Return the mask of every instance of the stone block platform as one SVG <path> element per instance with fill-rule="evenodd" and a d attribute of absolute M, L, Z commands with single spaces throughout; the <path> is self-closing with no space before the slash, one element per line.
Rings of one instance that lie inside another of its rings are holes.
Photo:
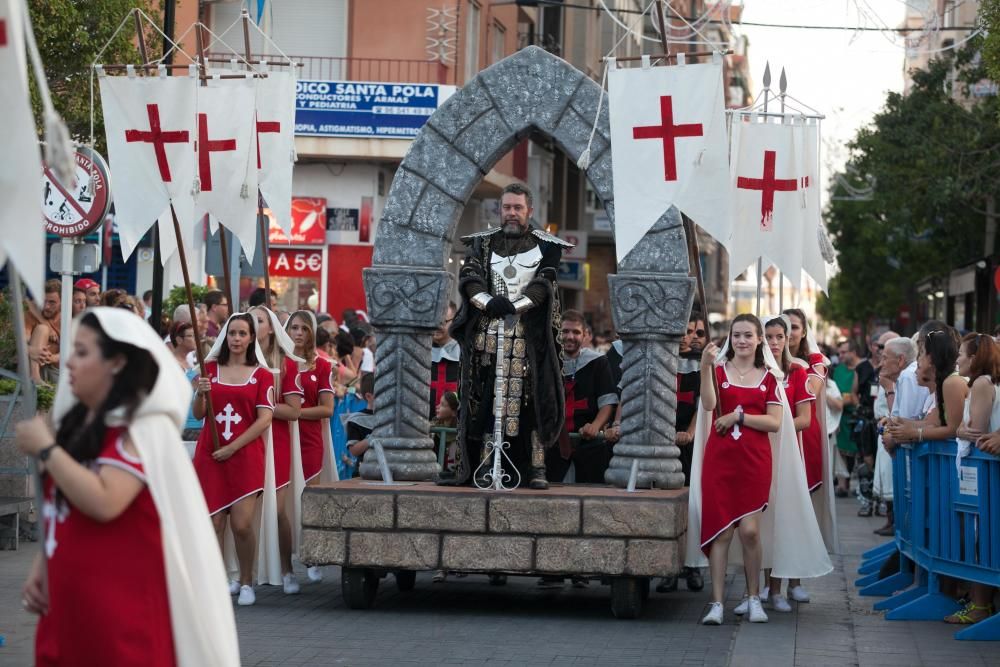
<path fill-rule="evenodd" d="M 393 570 L 448 570 L 518 574 L 599 575 L 617 577 L 654 577 L 678 573 L 682 568 L 687 515 L 687 490 L 644 490 L 632 493 L 605 486 L 555 485 L 545 491 L 520 489 L 509 492 L 488 492 L 466 487 L 442 487 L 426 482 L 390 486 L 357 479 L 306 488 L 302 498 L 303 538 L 299 556 L 305 564 Z"/>

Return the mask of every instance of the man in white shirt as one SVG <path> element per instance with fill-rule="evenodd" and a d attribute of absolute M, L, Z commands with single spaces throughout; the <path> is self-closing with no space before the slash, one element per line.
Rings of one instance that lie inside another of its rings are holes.
<path fill-rule="evenodd" d="M 917 384 L 917 345 L 912 339 L 903 337 L 886 341 L 883 355 L 882 374 L 887 378 L 899 372 L 895 384 L 894 392 L 886 391 L 891 417 L 910 419 L 919 418 L 929 393 L 928 389 Z M 882 458 L 890 456 L 896 446 L 887 431 L 880 436 L 880 446 L 877 453 L 876 470 L 876 483 L 883 498 L 887 499 L 887 524 L 874 532 L 879 535 L 888 536 L 894 535 L 892 501 L 892 464 Z"/>

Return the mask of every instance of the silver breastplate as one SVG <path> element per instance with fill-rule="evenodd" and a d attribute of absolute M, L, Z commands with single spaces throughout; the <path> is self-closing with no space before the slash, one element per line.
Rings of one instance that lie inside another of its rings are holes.
<path fill-rule="evenodd" d="M 531 249 L 510 257 L 502 257 L 493 252 L 490 259 L 493 288 L 494 294 L 505 295 L 512 301 L 520 297 L 525 287 L 535 278 L 542 256 L 540 248 L 536 246 Z"/>

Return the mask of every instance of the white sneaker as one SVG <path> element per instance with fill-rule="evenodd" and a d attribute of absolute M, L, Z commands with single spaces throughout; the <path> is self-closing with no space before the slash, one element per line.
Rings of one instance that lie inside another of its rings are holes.
<path fill-rule="evenodd" d="M 756 596 L 751 596 L 749 599 L 749 621 L 752 623 L 765 623 L 769 620 L 762 606 L 760 597 Z"/>
<path fill-rule="evenodd" d="M 293 573 L 286 573 L 282 578 L 283 592 L 287 595 L 299 594 L 300 590 L 300 586 Z"/>
<path fill-rule="evenodd" d="M 767 603 L 769 599 L 769 586 L 765 586 L 761 591 L 759 595 L 760 601 L 763 603 Z"/>
<path fill-rule="evenodd" d="M 319 582 L 323 580 L 323 574 L 321 569 L 317 566 L 307 567 L 307 575 L 310 581 L 315 582 Z"/>
<path fill-rule="evenodd" d="M 709 607 L 708 611 L 701 621 L 702 625 L 722 625 L 723 621 L 723 604 L 716 602 L 712 602 Z"/>
<path fill-rule="evenodd" d="M 810 602 L 810 597 L 808 592 L 800 585 L 788 589 L 789 597 L 793 600 L 800 603 L 806 603 Z"/>
<path fill-rule="evenodd" d="M 240 591 L 240 585 L 239 581 L 235 580 L 230 580 L 228 586 L 229 584 L 229 591 L 230 595 L 237 595 Z"/>
<path fill-rule="evenodd" d="M 784 613 L 791 612 L 792 608 L 787 599 L 782 595 L 777 593 L 773 596 L 771 596 L 770 600 L 772 608 L 776 611 Z"/>
<path fill-rule="evenodd" d="M 242 585 L 240 588 L 237 604 L 241 606 L 249 606 L 255 604 L 255 593 L 252 587 L 248 585 Z"/>
<path fill-rule="evenodd" d="M 749 605 L 749 600 L 747 596 L 744 596 L 741 601 L 734 610 L 734 614 L 741 616 L 747 613 Z"/>

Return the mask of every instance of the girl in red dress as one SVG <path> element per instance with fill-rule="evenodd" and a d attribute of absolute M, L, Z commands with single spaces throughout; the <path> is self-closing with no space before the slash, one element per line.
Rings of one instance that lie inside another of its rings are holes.
<path fill-rule="evenodd" d="M 801 446 L 808 488 L 815 514 L 828 550 L 835 553 L 839 551 L 835 514 L 832 453 L 827 429 L 827 394 L 826 389 L 829 361 L 819 350 L 818 346 L 809 332 L 807 318 L 801 309 L 794 308 L 782 311 L 789 319 L 788 350 L 794 359 L 805 365 L 808 379 L 808 392 L 817 399 L 810 403 L 811 420 L 808 427 L 801 432 Z M 810 596 L 800 584 L 789 588 L 789 597 L 798 602 L 809 602 Z M 833 398 L 839 400 L 839 394 Z"/>
<path fill-rule="evenodd" d="M 703 409 L 712 412 L 719 405 L 720 413 L 712 422 L 701 465 L 701 518 L 700 543 L 702 551 L 708 556 L 711 570 L 713 601 L 702 623 L 719 626 L 722 622 L 725 577 L 730 544 L 737 529 L 742 545 L 750 621 L 767 622 L 758 594 L 762 557 L 758 515 L 767 509 L 772 475 L 771 445 L 767 434 L 780 430 L 782 407 L 776 392 L 777 381 L 764 365 L 764 333 L 759 320 L 751 314 L 741 314 L 734 319 L 730 329 L 725 364 L 713 366 L 719 349 L 711 342 L 703 351 L 701 397 Z"/>
<path fill-rule="evenodd" d="M 18 443 L 23 452 L 44 461 L 42 516 L 45 522 L 44 556 L 37 557 L 24 594 L 26 609 L 41 614 L 36 639 L 36 665 L 101 664 L 175 665 L 175 659 L 159 515 L 148 488 L 141 460 L 124 426 L 106 426 L 107 412 L 121 408 L 128 417 L 151 391 L 158 371 L 150 355 L 135 347 L 113 343 L 105 335 L 96 316 L 90 312 L 82 318 L 67 367 L 73 392 L 80 402 L 63 419 L 54 440 L 46 425 L 39 418 L 18 427 Z M 43 583 L 47 558 L 47 592 Z"/>
<path fill-rule="evenodd" d="M 272 374 L 258 363 L 254 317 L 247 313 L 236 313 L 229 318 L 206 362 L 205 376 L 199 376 L 193 410 L 195 419 L 205 419 L 207 410 L 206 394 L 211 393 L 215 417 L 207 419 L 198 440 L 193 461 L 222 551 L 227 518 L 234 538 L 239 566 L 239 581 L 230 581 L 230 593 L 239 594 L 238 605 L 254 605 L 253 574 L 258 528 L 256 518 L 260 494 L 264 488 L 264 435 L 271 423 L 274 410 L 274 391 Z M 220 449 L 214 449 L 211 427 L 218 433 Z"/>
<path fill-rule="evenodd" d="M 793 359 L 789 353 L 789 332 L 791 328 L 790 319 L 783 315 L 765 319 L 765 337 L 769 348 L 784 374 L 783 385 L 793 416 L 793 423 L 802 450 L 804 433 L 810 429 L 815 411 L 815 397 L 819 390 L 817 377 L 809 375 L 804 361 Z M 763 590 L 760 597 L 763 602 L 770 600 L 773 609 L 780 612 L 788 612 L 792 610 L 787 598 L 781 594 L 781 579 L 770 576 L 770 569 L 764 571 L 769 583 Z M 789 579 L 789 591 L 801 588 L 799 579 Z"/>
<path fill-rule="evenodd" d="M 294 474 L 292 468 L 292 448 L 303 399 L 303 389 L 299 381 L 298 358 L 293 358 L 293 343 L 287 336 L 276 315 L 265 307 L 260 306 L 250 309 L 256 320 L 257 327 L 256 334 L 257 340 L 269 368 L 276 377 L 275 385 L 280 387 L 280 399 L 276 404 L 271 430 L 276 489 L 278 542 L 283 589 L 286 594 L 298 594 L 299 586 L 294 576 L 291 562 L 292 546 L 292 519 L 289 509 L 289 495 Z"/>
<path fill-rule="evenodd" d="M 807 325 L 804 313 L 799 309 L 788 309 L 783 312 L 788 318 L 790 326 L 787 343 L 788 352 L 805 367 L 808 378 L 808 391 L 814 397 L 819 397 L 823 391 L 827 370 L 824 357 L 821 353 L 812 351 L 808 342 Z M 801 435 L 803 454 L 810 493 L 814 492 L 823 484 L 823 446 L 826 441 L 825 429 L 817 412 L 817 406 L 823 407 L 821 402 L 813 400 L 810 404 L 810 421 L 808 427 L 803 430 Z"/>
<path fill-rule="evenodd" d="M 287 330 L 295 345 L 294 354 L 303 359 L 299 366 L 299 382 L 304 392 L 299 419 L 299 432 L 303 473 L 306 485 L 313 485 L 321 481 L 320 473 L 327 469 L 332 477 L 336 468 L 332 463 L 332 446 L 329 421 L 334 411 L 333 367 L 331 361 L 318 355 L 315 343 L 316 328 L 313 313 L 301 310 L 293 313 L 286 324 Z M 312 581 L 319 581 L 323 578 L 319 567 L 308 567 L 307 574 Z"/>
<path fill-rule="evenodd" d="M 59 430 L 54 434 L 40 416 L 18 424 L 16 440 L 21 451 L 38 459 L 42 474 L 44 543 L 24 587 L 22 605 L 30 612 L 40 614 L 36 642 L 36 665 L 215 665 L 231 667 L 240 664 L 232 607 L 221 580 L 224 571 L 197 481 L 179 435 L 188 409 L 190 384 L 155 331 L 131 313 L 115 308 L 92 308 L 73 321 L 72 354 L 67 360 L 51 415 Z"/>

